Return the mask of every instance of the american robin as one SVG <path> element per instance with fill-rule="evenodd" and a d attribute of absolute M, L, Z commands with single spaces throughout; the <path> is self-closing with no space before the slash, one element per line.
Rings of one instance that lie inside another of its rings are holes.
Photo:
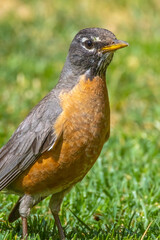
<path fill-rule="evenodd" d="M 110 109 L 105 77 L 106 70 L 112 59 L 115 50 L 128 46 L 128 43 L 118 40 L 113 33 L 105 29 L 97 28 L 88 28 L 80 31 L 74 38 L 70 46 L 69 52 L 57 85 L 36 105 L 25 119 L 19 126 L 10 139 L 0 150 L 0 190 L 5 189 L 21 196 L 9 215 L 9 221 L 12 222 L 21 216 L 22 220 L 23 235 L 24 239 L 28 235 L 27 226 L 27 219 L 31 208 L 47 196 L 52 194 L 49 206 L 54 217 L 61 239 L 66 239 L 58 215 L 63 197 L 77 182 L 81 181 L 93 165 L 98 157 L 100 153 L 104 143 L 108 140 L 110 132 Z"/>

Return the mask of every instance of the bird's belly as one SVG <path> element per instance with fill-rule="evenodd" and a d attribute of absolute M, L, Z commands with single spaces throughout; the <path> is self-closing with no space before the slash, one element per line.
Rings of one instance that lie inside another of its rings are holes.
<path fill-rule="evenodd" d="M 106 89 L 102 80 L 96 79 L 95 83 L 88 81 L 88 86 L 83 89 L 82 83 L 80 87 L 83 93 L 81 98 L 79 93 L 79 89 L 70 94 L 69 99 L 65 96 L 62 103 L 63 112 L 59 118 L 58 118 L 54 127 L 57 137 L 62 130 L 63 132 L 63 136 L 52 150 L 44 152 L 35 163 L 14 181 L 11 187 L 14 191 L 21 193 L 36 194 L 43 196 L 58 192 L 70 187 L 82 179 L 93 165 L 98 157 L 100 153 L 107 136 L 109 136 L 110 122 L 108 97 Z M 90 83 L 92 88 L 90 90 Z M 91 92 L 89 95 L 87 91 Z M 86 95 L 84 94 L 86 89 Z"/>
<path fill-rule="evenodd" d="M 82 179 L 87 173 L 93 165 L 98 157 L 105 141 L 104 128 L 102 133 L 99 132 L 95 138 L 90 139 L 88 133 L 86 134 L 82 131 L 83 135 L 73 134 L 72 136 L 68 136 L 68 140 L 65 141 L 57 146 L 56 150 L 54 149 L 46 152 L 27 170 L 12 184 L 12 190 L 19 193 L 26 193 L 34 195 L 37 194 L 43 196 L 50 195 L 48 194 L 59 192 L 70 187 Z"/>

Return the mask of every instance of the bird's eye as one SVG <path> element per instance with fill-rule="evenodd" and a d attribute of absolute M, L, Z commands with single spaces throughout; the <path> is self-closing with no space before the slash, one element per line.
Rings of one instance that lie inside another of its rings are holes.
<path fill-rule="evenodd" d="M 94 42 L 90 40 L 86 40 L 84 43 L 85 47 L 88 49 L 92 49 L 94 45 L 93 43 Z"/>

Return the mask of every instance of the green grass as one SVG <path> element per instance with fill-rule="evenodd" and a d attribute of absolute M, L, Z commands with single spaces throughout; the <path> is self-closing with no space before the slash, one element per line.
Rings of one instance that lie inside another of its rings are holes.
<path fill-rule="evenodd" d="M 4 1 L 0 19 L 0 128 L 0 146 L 6 143 L 13 132 L 30 110 L 57 82 L 72 38 L 81 28 L 95 26 L 108 28 L 116 34 L 118 38 L 128 41 L 131 46 L 117 52 L 107 74 L 107 83 L 110 95 L 112 128 L 110 140 L 106 143 L 98 160 L 93 168 L 81 183 L 77 184 L 65 198 L 62 207 L 60 216 L 66 235 L 67 239 L 92 239 L 101 240 L 105 239 L 126 240 L 131 239 L 140 240 L 149 224 L 151 224 L 143 239 L 160 239 L 160 143 L 159 139 L 160 125 L 160 100 L 159 96 L 160 88 L 160 70 L 159 66 L 160 60 L 160 45 L 159 16 L 160 6 L 159 1 L 111 1 L 97 0 L 89 1 L 84 0 L 72 1 L 53 1 L 49 0 L 43 1 L 38 0 L 24 1 L 13 0 L 11 5 L 6 3 L 10 1 Z M 29 239 L 59 239 L 58 233 L 48 207 L 49 197 L 37 206 L 33 208 L 29 220 Z M 12 224 L 8 224 L 7 217 L 17 199 L 15 195 L 7 195 L 0 193 L 0 240 L 21 239 L 21 224 L 19 220 Z"/>

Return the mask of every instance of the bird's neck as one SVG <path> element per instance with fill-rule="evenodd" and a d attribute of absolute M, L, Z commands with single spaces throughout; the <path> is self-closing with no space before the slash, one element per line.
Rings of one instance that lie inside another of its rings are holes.
<path fill-rule="evenodd" d="M 107 67 L 100 71 L 98 71 L 99 69 L 94 68 L 96 67 L 92 67 L 86 70 L 87 69 L 83 69 L 83 71 L 80 67 L 76 67 L 71 64 L 68 57 L 67 57 L 66 61 L 62 70 L 59 81 L 56 87 L 62 89 L 71 89 L 79 82 L 80 78 L 80 76 L 85 75 L 86 77 L 86 79 L 90 79 L 92 81 L 95 77 L 99 77 L 105 80 L 106 71 Z"/>
<path fill-rule="evenodd" d="M 79 72 L 74 68 L 70 62 L 68 56 L 67 58 L 61 73 L 60 78 L 57 85 L 58 88 L 63 88 L 67 89 L 65 88 L 71 89 L 77 84 L 79 77 Z"/>

